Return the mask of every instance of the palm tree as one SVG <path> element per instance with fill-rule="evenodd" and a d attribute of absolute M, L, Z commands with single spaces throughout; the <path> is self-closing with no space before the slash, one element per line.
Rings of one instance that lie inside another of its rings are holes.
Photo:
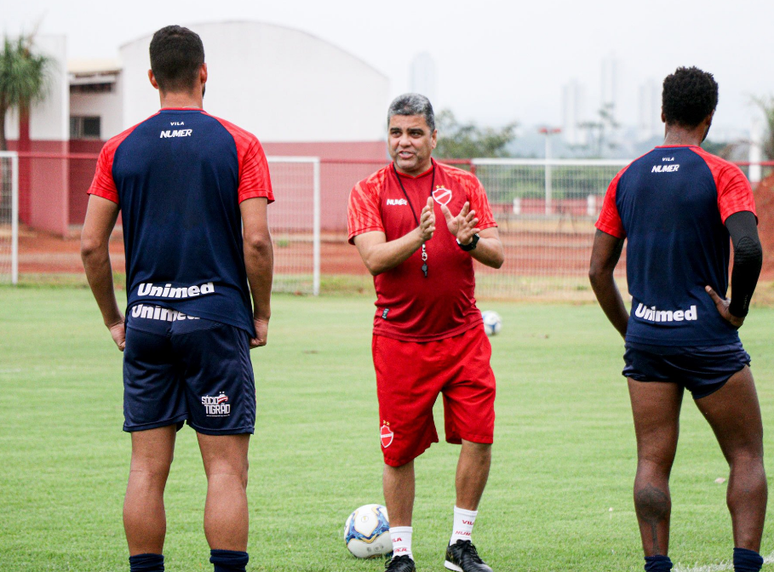
<path fill-rule="evenodd" d="M 18 108 L 23 131 L 27 132 L 30 105 L 33 101 L 41 99 L 45 96 L 47 87 L 48 69 L 51 63 L 51 59 L 43 55 L 34 53 L 32 49 L 33 36 L 22 36 L 14 41 L 5 36 L 3 49 L 0 53 L 0 151 L 7 151 L 7 142 L 5 132 L 5 117 L 9 109 Z"/>

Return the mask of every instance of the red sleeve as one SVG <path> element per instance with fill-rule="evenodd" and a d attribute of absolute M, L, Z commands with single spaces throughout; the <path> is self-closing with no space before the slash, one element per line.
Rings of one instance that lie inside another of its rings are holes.
<path fill-rule="evenodd" d="M 479 221 L 477 227 L 481 230 L 493 227 L 497 227 L 486 193 L 478 178 L 473 177 L 467 180 L 467 188 L 470 205 L 470 209 L 475 211 L 476 216 Z"/>
<path fill-rule="evenodd" d="M 233 137 L 236 145 L 239 164 L 239 176 L 238 199 L 240 203 L 247 199 L 260 197 L 267 198 L 269 204 L 275 201 L 274 197 L 267 160 L 259 140 L 251 133 L 227 121 L 217 117 L 211 116 L 219 122 Z"/>
<path fill-rule="evenodd" d="M 618 173 L 611 182 L 605 195 L 600 215 L 595 226 L 601 231 L 620 239 L 626 238 L 626 234 L 616 204 L 616 194 L 618 185 L 621 177 L 628 167 Z"/>
<path fill-rule="evenodd" d="M 257 139 L 253 139 L 252 143 L 246 149 L 243 155 L 240 153 L 240 174 L 238 194 L 238 199 L 240 203 L 245 200 L 250 198 L 263 197 L 267 198 L 269 204 L 275 201 L 274 197 L 267 160 L 261 145 Z"/>
<path fill-rule="evenodd" d="M 348 231 L 348 242 L 354 245 L 354 238 L 358 235 L 368 232 L 377 231 L 385 232 L 380 211 L 380 191 L 381 185 L 378 177 L 374 176 L 358 183 L 353 189 L 350 194 L 347 213 Z"/>
<path fill-rule="evenodd" d="M 99 196 L 118 204 L 119 200 L 118 191 L 112 175 L 112 169 L 116 150 L 131 132 L 135 128 L 134 127 L 110 139 L 103 147 L 100 152 L 98 159 L 94 177 L 87 193 Z"/>
<path fill-rule="evenodd" d="M 757 216 L 753 195 L 750 183 L 738 166 L 706 152 L 699 148 L 695 151 L 700 154 L 711 171 L 716 184 L 718 207 L 723 224 L 729 216 L 738 212 L 749 211 Z"/>

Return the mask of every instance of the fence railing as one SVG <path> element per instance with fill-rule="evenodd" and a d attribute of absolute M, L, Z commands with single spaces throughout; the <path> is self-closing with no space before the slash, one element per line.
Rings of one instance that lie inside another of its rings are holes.
<path fill-rule="evenodd" d="M 477 265 L 477 295 L 482 297 L 573 299 L 590 299 L 592 295 L 587 280 L 588 265 L 596 220 L 609 182 L 628 161 L 615 160 L 472 159 L 452 161 L 456 166 L 475 172 L 485 188 L 504 244 L 506 261 L 500 271 Z M 307 157 L 270 157 L 269 162 L 276 201 L 268 210 L 275 250 L 275 286 L 277 290 L 313 294 L 320 293 L 322 277 L 337 275 L 359 276 L 358 280 L 367 282 L 368 274 L 355 248 L 346 243 L 348 195 L 355 184 L 386 164 L 387 160 L 336 160 Z M 33 227 L 42 228 L 52 220 L 60 226 L 47 229 L 57 234 L 76 234 L 85 214 L 87 200 L 86 191 L 93 175 L 97 154 L 83 153 L 66 155 L 50 153 L 27 153 L 20 156 L 27 172 L 26 186 L 20 189 L 21 208 L 17 209 L 22 221 Z M 51 257 L 50 271 L 82 272 L 79 256 L 74 252 L 66 256 L 61 253 Z M 774 161 L 752 168 L 764 177 L 774 172 Z M 24 246 L 20 256 L 21 272 L 28 272 L 30 255 Z M 38 251 L 36 272 L 45 267 L 45 259 Z M 16 255 L 3 255 L 0 241 L 0 264 Z M 622 261 L 617 276 L 623 281 L 625 272 Z M 747 173 L 750 164 L 740 164 Z"/>

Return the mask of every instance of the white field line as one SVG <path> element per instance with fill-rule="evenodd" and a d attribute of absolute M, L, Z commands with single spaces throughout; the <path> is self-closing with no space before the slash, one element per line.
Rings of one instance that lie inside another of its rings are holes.
<path fill-rule="evenodd" d="M 675 566 L 674 572 L 716 572 L 733 571 L 733 563 L 730 561 L 726 561 L 716 564 L 689 568 L 685 568 L 682 566 Z M 764 558 L 764 564 L 774 563 L 774 552 L 768 556 Z"/>

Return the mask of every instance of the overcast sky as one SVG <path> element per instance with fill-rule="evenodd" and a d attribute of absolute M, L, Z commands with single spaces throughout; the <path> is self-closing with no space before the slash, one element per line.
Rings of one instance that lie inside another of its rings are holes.
<path fill-rule="evenodd" d="M 460 118 L 494 125 L 517 119 L 522 125 L 561 124 L 562 86 L 575 77 L 585 88 L 588 113 L 599 108 L 602 58 L 613 56 L 619 61 L 620 119 L 629 125 L 637 122 L 638 87 L 649 79 L 659 82 L 679 65 L 695 65 L 714 73 L 720 85 L 720 101 L 715 123 L 720 126 L 747 130 L 757 109 L 749 103 L 752 96 L 774 95 L 774 1 L 652 0 L 648 1 L 604 0 L 586 2 L 549 0 L 525 2 L 482 0 L 416 0 L 406 3 L 357 0 L 127 0 L 0 0 L 0 25 L 5 33 L 13 35 L 30 30 L 40 21 L 39 33 L 67 35 L 70 58 L 116 58 L 119 46 L 169 24 L 193 25 L 202 22 L 244 20 L 263 21 L 303 30 L 355 54 L 389 77 L 393 96 L 409 89 L 409 65 L 416 54 L 428 51 L 436 63 L 437 85 L 436 109 L 451 108 Z"/>

